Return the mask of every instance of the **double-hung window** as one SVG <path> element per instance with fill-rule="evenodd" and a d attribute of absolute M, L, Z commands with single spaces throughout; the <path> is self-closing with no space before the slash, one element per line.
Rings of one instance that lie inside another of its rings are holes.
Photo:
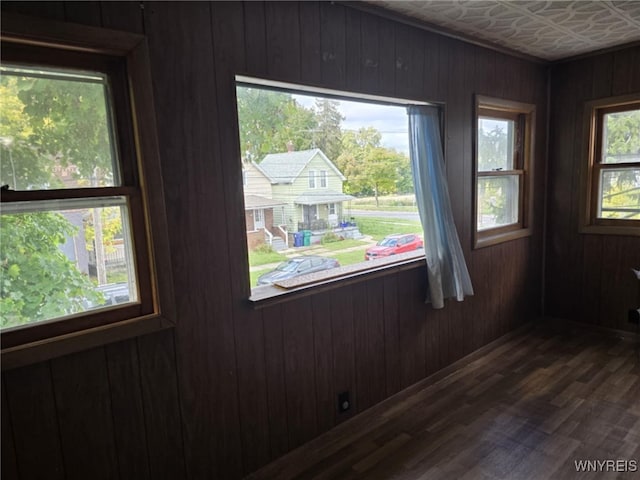
<path fill-rule="evenodd" d="M 103 54 L 95 43 L 90 51 L 82 46 L 100 36 L 94 28 L 81 28 L 69 36 L 61 25 L 48 24 L 51 30 L 43 33 L 43 42 L 34 30 L 32 36 L 10 33 L 15 23 L 19 32 L 29 31 L 19 25 L 24 19 L 3 19 L 2 53 L 0 86 L 3 102 L 0 125 L 0 180 L 2 185 L 0 225 L 0 323 L 2 330 L 3 368 L 170 326 L 170 322 L 160 313 L 160 303 L 167 314 L 171 276 L 166 254 L 166 233 L 151 103 L 142 38 L 122 33 L 119 50 L 108 46 Z M 163 281 L 159 281 L 153 259 L 163 262 Z"/>
<path fill-rule="evenodd" d="M 583 231 L 595 233 L 619 233 L 636 235 L 640 233 L 640 164 L 640 96 L 631 96 L 611 98 L 588 102 L 586 112 L 589 137 L 588 164 L 583 185 L 585 193 L 585 215 L 583 221 Z"/>
<path fill-rule="evenodd" d="M 481 247 L 509 240 L 530 234 L 530 201 L 532 180 L 532 135 L 534 106 L 522 103 L 477 96 L 476 102 L 475 203 L 475 247 Z"/>

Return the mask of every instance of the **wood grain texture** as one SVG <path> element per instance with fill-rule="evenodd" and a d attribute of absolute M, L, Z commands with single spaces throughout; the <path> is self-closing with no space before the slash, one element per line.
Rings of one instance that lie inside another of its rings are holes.
<path fill-rule="evenodd" d="M 149 479 L 149 454 L 147 444 L 147 432 L 145 427 L 144 406 L 141 385 L 140 365 L 136 340 L 132 339 L 106 346 L 107 365 L 111 406 L 113 417 L 114 435 L 118 461 L 119 473 L 121 478 Z"/>
<path fill-rule="evenodd" d="M 116 449 L 113 427 L 113 417 L 109 392 L 110 386 L 104 348 L 99 348 L 51 360 L 52 379 L 55 395 L 57 418 L 59 424 L 61 444 L 64 453 L 66 478 L 79 480 L 87 478 L 106 479 L 114 478 L 118 475 Z"/>
<path fill-rule="evenodd" d="M 552 70 L 549 175 L 546 274 L 545 283 L 546 313 L 552 316 L 623 330 L 633 330 L 633 325 L 626 323 L 626 310 L 638 306 L 637 282 L 629 269 L 640 267 L 640 238 L 614 235 L 578 235 L 578 211 L 583 208 L 577 172 L 585 169 L 586 134 L 581 121 L 572 121 L 583 116 L 585 102 L 610 96 L 640 92 L 640 73 L 636 64 L 640 54 L 640 46 L 554 66 Z"/>
<path fill-rule="evenodd" d="M 10 413 L 17 467 L 21 479 L 38 479 L 42 478 L 61 479 L 66 478 L 58 420 L 49 361 L 17 369 L 3 373 L 8 409 Z"/>
<path fill-rule="evenodd" d="M 19 478 L 99 477 L 108 473 L 123 478 L 240 478 L 405 388 L 523 323 L 538 310 L 541 269 L 542 231 L 540 224 L 532 238 L 470 252 L 472 93 L 535 102 L 540 112 L 546 107 L 546 68 L 406 26 L 330 2 L 143 2 L 85 2 L 2 2 L 2 11 L 12 11 L 145 34 L 149 47 L 171 254 L 178 324 L 175 329 L 91 350 L 67 358 L 6 372 L 3 377 L 9 422 L 3 421 L 3 435 L 11 435 Z M 344 287 L 255 311 L 246 301 L 248 281 L 244 232 L 234 78 L 238 74 L 386 96 L 400 95 L 445 105 L 445 153 L 455 218 L 477 295 L 436 312 L 424 303 L 427 275 L 424 267 L 359 281 Z M 384 459 L 407 448 L 406 437 L 384 429 L 353 447 L 335 443 L 327 451 L 326 476 L 364 475 L 389 471 Z M 71 445 L 87 431 L 74 428 L 96 400 L 97 410 L 87 423 L 103 432 L 85 446 L 104 445 L 102 451 L 80 458 L 83 446 Z M 606 260 L 617 264 L 610 274 L 623 280 L 622 254 L 635 246 L 630 239 L 609 252 Z M 563 253 L 562 242 L 571 239 L 563 217 L 553 217 L 552 228 L 562 227 L 554 253 Z M 352 407 L 347 413 L 337 413 L 337 394 L 345 390 L 351 393 Z M 554 111 L 553 119 L 572 123 L 576 102 L 568 98 L 566 112 Z M 559 80 L 577 81 L 579 70 L 568 75 L 560 71 L 556 83 L 562 96 L 571 92 Z M 592 289 L 601 284 L 586 269 L 577 277 Z M 611 66 L 634 60 L 634 55 L 608 57 Z M 570 175 L 574 160 L 555 167 L 559 175 Z M 633 79 L 616 89 L 635 86 L 637 67 L 626 67 Z M 74 387 L 82 383 L 88 399 L 73 398 Z M 565 181 L 555 182 L 551 195 L 562 197 Z M 540 216 L 544 197 L 544 185 L 535 194 Z M 437 433 L 421 435 L 418 445 L 425 446 Z M 599 72 L 593 79 L 603 88 L 607 76 Z M 544 152 L 545 136 L 538 136 L 537 150 Z M 448 453 L 444 447 L 433 453 L 443 459 Z M 450 432 L 446 445 L 454 445 L 457 437 Z M 96 367 L 95 379 L 88 374 L 90 366 Z M 553 144 L 564 149 L 560 135 Z"/>
<path fill-rule="evenodd" d="M 510 478 L 553 479 L 580 478 L 584 473 L 577 474 L 574 460 L 620 458 L 630 460 L 635 458 L 640 437 L 640 410 L 636 401 L 640 388 L 640 376 L 633 342 L 610 338 L 585 331 L 557 333 L 550 330 L 538 329 L 512 338 L 485 354 L 454 371 L 447 377 L 404 392 L 328 433 L 250 476 L 246 480 L 349 479 L 487 479 Z M 605 478 L 632 478 L 634 473 L 613 474 L 600 474 Z"/>

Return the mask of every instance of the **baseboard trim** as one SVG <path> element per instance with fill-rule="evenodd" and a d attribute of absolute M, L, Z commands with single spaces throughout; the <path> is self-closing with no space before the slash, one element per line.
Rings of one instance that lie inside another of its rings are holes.
<path fill-rule="evenodd" d="M 566 334 L 570 334 L 577 331 L 585 331 L 608 336 L 609 337 L 632 341 L 637 340 L 637 333 L 632 331 L 622 330 L 591 324 L 561 318 L 545 316 L 539 319 L 536 325 L 544 328 L 548 328 L 556 332 Z"/>
<path fill-rule="evenodd" d="M 396 404 L 427 388 L 493 351 L 517 337 L 522 336 L 536 326 L 537 322 L 530 321 L 483 346 L 436 372 L 365 410 L 337 425 L 326 432 L 280 457 L 244 478 L 244 480 L 258 480 L 264 478 L 273 478 L 297 463 L 291 460 L 301 455 L 318 455 L 320 451 L 319 446 L 323 445 L 332 444 L 337 451 L 345 438 L 349 438 L 349 434 L 355 432 L 360 436 L 364 436 L 381 421 L 388 421 L 383 415 L 388 409 L 390 405 Z M 287 472 L 286 479 L 295 476 L 296 472 Z"/>

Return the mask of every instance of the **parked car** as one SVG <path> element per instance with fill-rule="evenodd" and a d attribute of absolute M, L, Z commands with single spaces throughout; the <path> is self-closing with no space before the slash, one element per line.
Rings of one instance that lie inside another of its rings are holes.
<path fill-rule="evenodd" d="M 340 266 L 339 262 L 335 259 L 319 256 L 308 255 L 292 258 L 282 263 L 275 269 L 260 276 L 257 282 L 258 285 L 268 285 L 280 280 L 288 279 L 314 272 L 335 268 Z"/>
<path fill-rule="evenodd" d="M 84 308 L 86 309 L 99 308 L 130 302 L 129 287 L 126 282 L 120 282 L 118 283 L 114 283 L 97 286 L 96 290 L 102 293 L 104 297 L 104 303 L 96 303 L 93 301 L 87 299 L 83 300 Z"/>
<path fill-rule="evenodd" d="M 374 259 L 411 251 L 423 248 L 423 241 L 418 235 L 412 234 L 392 234 L 394 235 L 389 235 L 377 243 L 377 245 L 369 248 L 365 251 L 365 260 L 370 260 Z"/>

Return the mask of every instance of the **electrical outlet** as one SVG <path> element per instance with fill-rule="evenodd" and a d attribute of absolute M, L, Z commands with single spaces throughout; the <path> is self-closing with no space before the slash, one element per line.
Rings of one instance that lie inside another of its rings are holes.
<path fill-rule="evenodd" d="M 338 411 L 341 413 L 347 412 L 351 407 L 351 405 L 350 396 L 348 391 L 344 391 L 346 392 L 339 393 L 338 396 Z"/>

